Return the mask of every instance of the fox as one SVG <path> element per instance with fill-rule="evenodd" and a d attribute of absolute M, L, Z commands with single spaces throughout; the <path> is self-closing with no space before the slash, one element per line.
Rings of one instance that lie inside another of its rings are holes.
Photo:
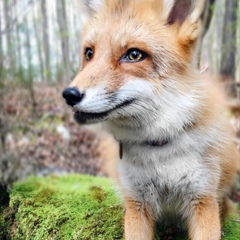
<path fill-rule="evenodd" d="M 62 94 L 66 102 L 72 109 L 75 120 L 80 124 L 94 124 L 101 123 L 104 128 L 111 133 L 119 143 L 119 159 L 117 165 L 119 187 L 125 203 L 124 224 L 124 236 L 126 240 L 153 240 L 157 221 L 164 225 L 181 223 L 186 228 L 190 240 L 220 240 L 222 223 L 229 212 L 234 208 L 229 196 L 234 186 L 239 169 L 239 151 L 233 141 L 233 134 L 227 118 L 227 111 L 216 87 L 201 74 L 198 67 L 199 40 L 204 32 L 203 17 L 206 0 L 90 0 L 82 2 L 84 10 L 80 52 L 81 60 L 79 72 Z"/>

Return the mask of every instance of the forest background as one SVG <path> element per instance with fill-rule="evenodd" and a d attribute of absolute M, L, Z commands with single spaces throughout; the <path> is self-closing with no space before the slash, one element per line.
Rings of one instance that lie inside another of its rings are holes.
<path fill-rule="evenodd" d="M 61 97 L 61 92 L 70 82 L 78 70 L 79 62 L 79 41 L 81 34 L 81 26 L 80 22 L 81 12 L 78 6 L 78 0 L 0 0 L 0 146 L 0 181 L 8 184 L 32 174 L 46 174 L 54 172 L 74 172 L 89 173 L 95 175 L 106 175 L 101 162 L 106 160 L 101 137 L 93 131 L 84 127 L 80 127 L 74 122 L 68 109 Z M 207 72 L 220 82 L 224 83 L 227 94 L 229 98 L 227 102 L 229 106 L 229 118 L 236 132 L 236 143 L 239 144 L 240 124 L 239 90 L 240 86 L 240 0 L 208 0 L 211 2 L 212 20 L 203 42 L 201 66 L 208 66 Z"/>

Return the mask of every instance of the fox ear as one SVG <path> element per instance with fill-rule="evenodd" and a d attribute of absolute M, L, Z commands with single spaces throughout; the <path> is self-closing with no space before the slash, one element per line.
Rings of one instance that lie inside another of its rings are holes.
<path fill-rule="evenodd" d="M 201 44 L 201 40 L 204 33 L 204 20 L 206 13 L 205 9 L 209 6 L 209 0 L 163 0 L 164 6 L 163 11 L 165 11 L 164 16 L 165 21 L 169 26 L 174 25 L 179 27 L 178 38 L 179 46 L 183 46 L 183 50 L 189 49 L 189 55 L 193 59 L 191 60 L 194 65 L 198 64 L 198 57 L 200 50 Z"/>
<path fill-rule="evenodd" d="M 80 11 L 81 13 L 81 20 L 83 24 L 92 16 L 102 8 L 104 4 L 105 0 L 79 0 L 78 2 Z"/>
<path fill-rule="evenodd" d="M 191 0 L 175 0 L 173 1 L 169 1 L 173 3 L 168 3 L 169 5 L 167 6 L 171 7 L 168 17 L 167 23 L 169 24 L 173 24 L 173 23 L 177 22 L 181 25 L 189 15 L 191 10 L 192 10 L 193 1 Z"/>
<path fill-rule="evenodd" d="M 105 1 L 103 0 L 84 0 L 86 9 L 87 9 L 90 15 L 92 15 L 94 13 L 98 12 L 101 7 L 103 7 Z"/>
<path fill-rule="evenodd" d="M 164 9 L 167 13 L 167 24 L 171 24 L 178 22 L 181 26 L 187 18 L 189 18 L 191 22 L 196 22 L 201 16 L 204 10 L 205 5 L 208 0 L 164 0 L 164 5 L 165 5 Z"/>

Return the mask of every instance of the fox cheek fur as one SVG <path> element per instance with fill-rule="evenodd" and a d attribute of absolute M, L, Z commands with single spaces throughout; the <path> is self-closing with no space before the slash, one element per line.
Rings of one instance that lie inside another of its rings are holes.
<path fill-rule="evenodd" d="M 234 184 L 239 168 L 239 153 L 232 141 L 232 134 L 229 128 L 228 121 L 224 114 L 225 110 L 223 104 L 219 104 L 219 94 L 211 82 L 203 78 L 197 70 L 199 45 L 204 29 L 204 8 L 209 1 L 202 0 L 102 0 L 81 1 L 84 26 L 81 53 L 83 57 L 81 70 L 63 95 L 68 103 L 74 109 L 76 120 L 83 124 L 101 122 L 119 140 L 121 148 L 121 158 L 118 163 L 119 181 L 126 207 L 124 234 L 126 240 L 153 240 L 156 220 L 164 224 L 179 224 L 179 219 L 186 225 L 190 240 L 221 240 L 221 223 L 226 215 L 232 208 L 232 204 L 228 196 Z"/>

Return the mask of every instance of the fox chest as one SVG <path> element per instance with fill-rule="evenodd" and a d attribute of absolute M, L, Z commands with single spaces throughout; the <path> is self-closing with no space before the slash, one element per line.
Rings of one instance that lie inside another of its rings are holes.
<path fill-rule="evenodd" d="M 145 154 L 143 151 L 138 154 L 132 154 L 126 151 L 119 163 L 119 170 L 122 187 L 137 201 L 150 204 L 153 207 L 154 211 L 161 212 L 163 208 L 170 208 L 172 209 L 177 208 L 181 209 L 188 205 L 191 200 L 192 199 L 205 193 L 208 189 L 210 174 L 209 170 L 203 164 L 200 156 L 192 154 L 169 156 L 165 158 L 155 151 L 150 152 L 146 151 Z"/>

